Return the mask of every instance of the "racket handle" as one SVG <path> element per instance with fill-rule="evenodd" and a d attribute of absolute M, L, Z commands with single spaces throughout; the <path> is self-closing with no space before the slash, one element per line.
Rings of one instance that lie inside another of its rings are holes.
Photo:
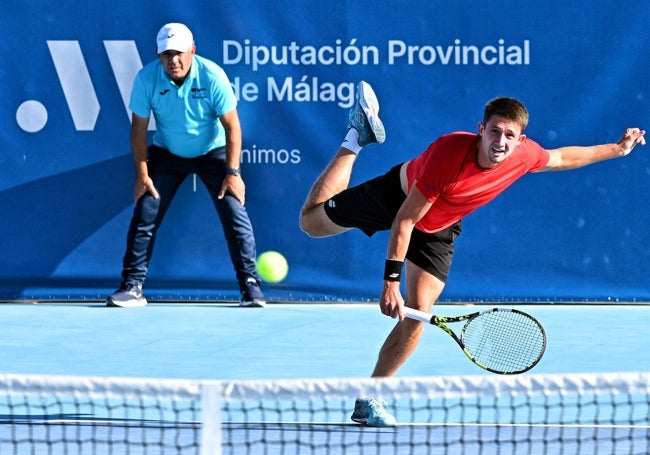
<path fill-rule="evenodd" d="M 429 313 L 418 310 L 405 306 L 404 309 L 406 317 L 423 322 L 427 323 L 431 323 L 433 315 L 429 314 Z"/>

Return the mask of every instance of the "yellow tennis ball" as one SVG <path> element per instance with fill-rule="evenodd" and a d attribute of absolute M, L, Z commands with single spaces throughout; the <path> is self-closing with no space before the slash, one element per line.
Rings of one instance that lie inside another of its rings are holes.
<path fill-rule="evenodd" d="M 258 256 L 257 263 L 257 271 L 261 279 L 266 282 L 273 283 L 279 283 L 287 276 L 288 270 L 288 263 L 284 256 L 278 252 L 274 251 L 267 251 Z"/>

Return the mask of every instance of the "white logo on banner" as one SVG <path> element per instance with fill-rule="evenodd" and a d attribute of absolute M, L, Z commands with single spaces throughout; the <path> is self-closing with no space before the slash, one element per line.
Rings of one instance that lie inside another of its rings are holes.
<path fill-rule="evenodd" d="M 68 108 L 77 131 L 93 131 L 101 108 L 83 55 L 78 41 L 70 41 L 48 40 L 47 44 L 61 85 Z M 103 41 L 125 108 L 130 119 L 131 113 L 128 107 L 129 98 L 136 74 L 143 66 L 134 41 Z M 38 132 L 47 124 L 48 115 L 47 110 L 43 104 L 36 100 L 27 100 L 20 105 L 16 114 L 17 123 L 25 132 Z M 155 130 L 155 124 L 152 118 L 148 129 Z"/>

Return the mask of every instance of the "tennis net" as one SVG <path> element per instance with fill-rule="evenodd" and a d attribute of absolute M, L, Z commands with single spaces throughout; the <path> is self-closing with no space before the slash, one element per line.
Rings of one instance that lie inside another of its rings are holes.
<path fill-rule="evenodd" d="M 596 374 L 393 378 L 380 380 L 362 379 L 239 381 L 209 381 L 10 375 L 0 375 L 0 454 L 236 454 L 535 454 L 650 454 L 650 373 Z M 368 396 L 379 397 L 386 401 L 399 422 L 396 428 L 372 428 L 359 426 L 349 420 L 355 398 Z"/>

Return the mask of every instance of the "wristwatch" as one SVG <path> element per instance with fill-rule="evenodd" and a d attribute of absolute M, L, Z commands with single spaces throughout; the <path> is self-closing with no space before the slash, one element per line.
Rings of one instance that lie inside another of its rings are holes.
<path fill-rule="evenodd" d="M 240 176 L 240 168 L 228 168 L 227 167 L 226 172 L 227 175 Z"/>

